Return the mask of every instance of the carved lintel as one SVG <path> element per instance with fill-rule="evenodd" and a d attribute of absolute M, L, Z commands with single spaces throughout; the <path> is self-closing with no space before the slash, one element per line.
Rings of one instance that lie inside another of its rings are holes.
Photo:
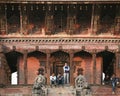
<path fill-rule="evenodd" d="M 105 50 L 108 50 L 108 46 L 105 46 Z"/>
<path fill-rule="evenodd" d="M 12 46 L 12 50 L 15 51 L 16 50 L 16 46 Z"/>
<path fill-rule="evenodd" d="M 82 50 L 85 50 L 85 46 L 82 46 Z"/>
<path fill-rule="evenodd" d="M 61 44 L 59 47 L 59 50 L 62 50 L 63 49 Z"/>
<path fill-rule="evenodd" d="M 118 52 L 120 52 L 120 45 L 118 45 Z"/>
<path fill-rule="evenodd" d="M 26 48 L 24 51 L 24 54 L 27 54 L 28 52 L 28 50 Z"/>
<path fill-rule="evenodd" d="M 45 50 L 46 53 L 50 55 L 51 51 L 49 50 Z"/>
<path fill-rule="evenodd" d="M 98 53 L 97 52 L 97 49 L 93 49 L 92 52 L 94 54 Z"/>
<path fill-rule="evenodd" d="M 37 46 L 35 48 L 37 52 L 39 50 L 39 46 Z"/>
<path fill-rule="evenodd" d="M 3 52 L 3 49 L 1 45 L 0 46 L 0 53 Z"/>

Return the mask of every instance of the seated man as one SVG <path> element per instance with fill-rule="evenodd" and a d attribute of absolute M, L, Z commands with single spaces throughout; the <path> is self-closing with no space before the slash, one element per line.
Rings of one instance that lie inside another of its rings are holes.
<path fill-rule="evenodd" d="M 53 84 L 54 85 L 56 86 L 56 77 L 54 73 L 52 73 L 52 75 L 50 77 L 50 82 L 51 88 Z"/>
<path fill-rule="evenodd" d="M 57 84 L 59 85 L 63 85 L 63 81 L 64 79 L 60 72 L 59 72 L 57 76 Z"/>

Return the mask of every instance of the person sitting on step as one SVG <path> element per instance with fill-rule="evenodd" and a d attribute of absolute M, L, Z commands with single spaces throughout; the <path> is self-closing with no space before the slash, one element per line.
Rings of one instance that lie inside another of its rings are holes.
<path fill-rule="evenodd" d="M 60 72 L 59 72 L 57 76 L 57 82 L 58 86 L 61 85 L 63 85 L 63 81 L 64 79 Z"/>
<path fill-rule="evenodd" d="M 54 73 L 52 73 L 52 75 L 50 77 L 50 85 L 52 88 L 52 85 L 56 86 L 56 77 Z"/>

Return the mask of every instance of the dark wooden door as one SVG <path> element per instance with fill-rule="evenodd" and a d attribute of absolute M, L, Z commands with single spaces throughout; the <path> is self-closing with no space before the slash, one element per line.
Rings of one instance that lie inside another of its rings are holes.
<path fill-rule="evenodd" d="M 63 68 L 64 64 L 62 63 L 56 62 L 53 67 L 53 70 L 56 76 L 57 76 L 59 72 L 63 75 Z"/>

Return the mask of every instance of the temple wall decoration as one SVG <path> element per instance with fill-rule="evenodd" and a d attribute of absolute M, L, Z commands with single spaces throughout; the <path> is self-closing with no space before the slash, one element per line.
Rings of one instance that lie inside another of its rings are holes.
<path fill-rule="evenodd" d="M 49 4 L 48 1 L 45 5 L 45 3 L 31 4 L 33 3 L 8 4 L 10 3 L 4 4 L 0 4 L 0 39 L 0 43 L 3 47 L 4 50 L 1 56 L 4 66 L 1 70 L 4 74 L 0 76 L 5 77 L 0 82 L 6 84 L 10 84 L 11 80 L 8 79 L 11 77 L 11 73 L 18 72 L 18 85 L 26 84 L 33 84 L 34 78 L 37 76 L 35 71 L 39 68 L 43 68 L 45 70 L 44 73 L 47 79 L 47 84 L 50 84 L 49 77 L 54 71 L 56 76 L 60 70 L 63 73 L 62 67 L 66 61 L 70 66 L 72 68 L 70 74 L 70 81 L 72 85 L 77 74 L 78 68 L 83 68 L 84 72 L 83 72 L 87 79 L 90 84 L 101 84 L 102 71 L 110 76 L 115 71 L 119 77 L 119 63 L 118 56 L 119 58 L 118 52 L 120 40 L 119 37 L 119 26 L 120 18 L 119 4 L 90 4 L 92 3 L 85 4 L 79 3 L 73 4 L 55 3 Z M 109 54 L 110 60 L 105 54 Z M 107 67 L 107 59 L 109 63 Z M 113 55 L 117 54 L 116 57 Z M 116 39 L 116 34 L 118 36 Z M 74 76 L 74 78 L 71 77 Z"/>
<path fill-rule="evenodd" d="M 0 84 L 7 85 L 5 84 L 10 84 L 11 72 L 10 67 L 8 65 L 5 55 L 2 53 L 0 53 L 0 72 L 1 70 L 0 75 L 2 79 L 0 79 Z"/>

